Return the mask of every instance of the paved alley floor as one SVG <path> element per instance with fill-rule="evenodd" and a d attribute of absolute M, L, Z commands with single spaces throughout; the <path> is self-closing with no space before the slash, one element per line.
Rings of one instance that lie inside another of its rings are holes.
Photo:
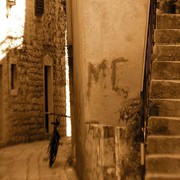
<path fill-rule="evenodd" d="M 78 180 L 78 179 L 74 170 L 71 166 L 69 166 L 67 162 L 67 158 L 69 157 L 71 149 L 71 142 L 70 138 L 63 138 L 61 141 L 63 144 L 59 146 L 58 154 L 55 162 L 51 168 L 49 168 L 48 163 L 48 157 L 47 150 L 49 142 L 50 141 L 40 141 L 31 143 L 15 145 L 13 146 L 7 147 L 0 149 L 0 180 Z"/>

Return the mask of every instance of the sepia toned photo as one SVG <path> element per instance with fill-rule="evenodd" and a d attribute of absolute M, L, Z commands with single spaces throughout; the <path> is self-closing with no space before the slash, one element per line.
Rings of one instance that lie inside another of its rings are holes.
<path fill-rule="evenodd" d="M 0 0 L 0 180 L 180 180 L 180 0 Z"/>

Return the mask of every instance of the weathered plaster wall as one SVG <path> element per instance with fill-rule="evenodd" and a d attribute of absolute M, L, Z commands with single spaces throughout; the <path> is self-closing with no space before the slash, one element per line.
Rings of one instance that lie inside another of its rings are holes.
<path fill-rule="evenodd" d="M 127 124 L 122 121 L 122 113 L 125 103 L 130 101 L 132 102 L 135 97 L 139 101 L 142 88 L 143 65 L 146 34 L 146 28 L 148 9 L 148 1 L 138 0 L 117 1 L 99 0 L 78 0 L 72 1 L 73 33 L 73 53 L 74 90 L 74 117 L 75 121 L 74 132 L 76 148 L 77 167 L 82 178 L 82 180 L 85 176 L 83 169 L 86 161 L 86 154 L 84 150 L 85 138 L 85 123 L 90 122 L 95 122 L 115 126 L 119 125 L 123 126 Z M 129 112 L 132 110 L 127 108 Z M 136 120 L 140 122 L 140 119 Z"/>
<path fill-rule="evenodd" d="M 144 51 L 146 22 L 147 18 L 148 1 L 124 1 L 82 1 L 82 5 L 83 35 L 82 41 L 84 54 L 83 58 L 86 62 L 86 67 L 87 71 L 86 74 L 88 81 L 87 85 L 88 106 L 87 111 L 89 111 L 88 120 L 96 120 L 108 124 L 117 125 L 119 120 L 118 113 L 120 108 L 125 100 L 131 98 L 138 97 L 139 93 L 141 89 Z"/>
<path fill-rule="evenodd" d="M 40 19 L 34 15 L 34 1 L 28 0 L 23 1 L 19 0 L 16 0 L 16 5 L 8 10 L 6 6 L 5 0 L 1 2 L 3 6 L 0 5 L 3 11 L 1 11 L 0 17 L 4 25 L 0 31 L 2 31 L 0 38 L 0 53 L 1 55 L 0 62 L 3 66 L 3 86 L 4 116 L 3 120 L 4 130 L 4 136 L 3 143 L 11 143 L 36 140 L 41 139 L 46 137 L 44 118 L 44 79 L 43 75 L 44 62 L 49 61 L 52 66 L 53 72 L 53 111 L 61 113 L 65 113 L 65 36 L 65 15 L 64 8 L 60 0 L 44 0 L 44 14 Z M 17 66 L 17 74 L 18 86 L 14 94 L 10 88 L 10 64 L 13 60 Z M 60 131 L 62 135 L 65 135 L 65 120 L 62 121 Z"/>

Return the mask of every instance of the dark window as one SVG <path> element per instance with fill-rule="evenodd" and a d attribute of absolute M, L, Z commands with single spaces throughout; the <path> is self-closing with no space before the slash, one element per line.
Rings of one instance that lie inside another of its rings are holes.
<path fill-rule="evenodd" d="M 41 16 L 43 15 L 44 11 L 44 0 L 35 0 L 35 15 L 40 17 Z"/>
<path fill-rule="evenodd" d="M 15 89 L 17 86 L 17 73 L 16 64 L 11 64 L 11 90 Z"/>

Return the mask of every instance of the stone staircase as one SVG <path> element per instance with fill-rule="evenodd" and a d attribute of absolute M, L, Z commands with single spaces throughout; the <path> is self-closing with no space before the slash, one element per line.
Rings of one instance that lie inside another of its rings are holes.
<path fill-rule="evenodd" d="M 157 14 L 156 28 L 154 36 L 155 45 L 154 45 L 151 77 L 150 90 L 150 106 L 148 124 L 148 130 L 146 154 L 146 171 L 145 180 L 180 180 L 180 14 Z"/>

